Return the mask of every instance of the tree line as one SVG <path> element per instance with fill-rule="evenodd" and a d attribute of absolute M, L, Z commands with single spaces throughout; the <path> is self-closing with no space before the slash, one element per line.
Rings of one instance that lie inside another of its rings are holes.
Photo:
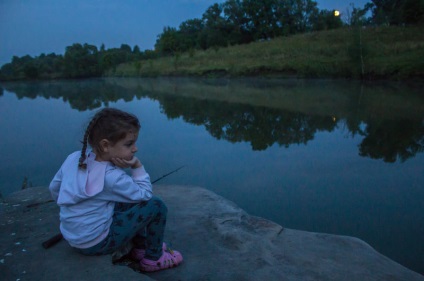
<path fill-rule="evenodd" d="M 113 68 L 122 63 L 157 57 L 157 55 L 154 51 L 148 50 L 142 52 L 137 45 L 132 48 L 128 44 L 123 44 L 118 48 L 106 49 L 103 43 L 99 50 L 96 45 L 74 43 L 73 45 L 66 47 L 64 55 L 58 55 L 54 53 L 48 54 L 42 54 L 34 58 L 28 55 L 21 57 L 13 56 L 11 63 L 3 65 L 0 71 L 0 80 L 36 79 L 80 78 L 99 77 L 107 70 Z"/>
<path fill-rule="evenodd" d="M 140 51 L 138 46 L 131 47 L 123 43 L 120 48 L 106 49 L 103 44 L 99 49 L 95 45 L 77 43 L 65 48 L 65 55 L 58 55 L 54 53 L 32 57 L 28 55 L 21 57 L 14 56 L 11 62 L 2 66 L 0 70 L 0 80 L 37 79 L 79 78 L 98 77 L 110 69 L 114 69 L 118 64 L 131 62 L 138 63 L 143 60 L 172 55 L 177 55 L 183 52 L 191 52 L 240 44 L 245 44 L 256 41 L 267 40 L 281 36 L 288 36 L 301 33 L 339 28 L 345 25 L 357 26 L 364 25 L 415 25 L 424 23 L 424 0 L 373 0 L 360 8 L 353 5 L 344 13 L 344 20 L 334 14 L 335 10 L 318 10 L 316 1 L 310 0 L 229 0 L 225 2 L 211 5 L 203 14 L 201 18 L 190 19 L 183 22 L 177 28 L 166 26 L 157 38 L 154 50 Z"/>
<path fill-rule="evenodd" d="M 261 1 L 253 0 L 229 0 L 220 4 L 214 4 L 205 11 L 201 19 L 192 19 L 182 22 L 178 28 L 166 27 L 158 37 L 155 48 L 160 54 L 165 55 L 189 51 L 195 49 L 204 49 L 240 44 L 244 44 L 260 40 L 268 40 L 280 36 L 284 36 L 311 31 L 338 28 L 343 25 L 342 20 L 334 15 L 334 11 L 323 10 L 319 11 L 316 2 L 311 0 L 265 0 Z"/>
<path fill-rule="evenodd" d="M 369 25 L 373 26 L 384 25 L 412 25 L 424 23 L 424 0 L 373 0 L 360 8 L 351 4 L 347 12 L 340 11 L 345 17 L 344 22 L 340 16 L 336 16 L 334 10 L 318 10 L 316 1 L 310 0 L 228 0 L 224 3 L 211 5 L 204 13 L 201 19 L 192 19 L 182 22 L 178 28 L 165 27 L 159 37 L 154 48 L 162 55 L 173 54 L 198 49 L 207 49 L 217 47 L 224 47 L 237 44 L 244 44 L 260 40 L 268 40 L 280 36 L 286 36 L 301 33 L 339 28 L 345 25 L 355 26 L 360 25 Z"/>

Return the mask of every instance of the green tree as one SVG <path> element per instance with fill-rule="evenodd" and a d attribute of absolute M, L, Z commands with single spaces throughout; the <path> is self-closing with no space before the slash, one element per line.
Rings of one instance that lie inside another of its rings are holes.
<path fill-rule="evenodd" d="M 203 15 L 202 18 L 204 25 L 204 27 L 200 37 L 200 46 L 204 49 L 212 47 L 228 46 L 229 42 L 229 38 L 230 28 L 227 24 L 223 16 L 223 10 L 222 5 L 214 4 L 207 9 Z"/>
<path fill-rule="evenodd" d="M 135 45 L 132 51 L 132 53 L 136 55 L 140 55 L 141 52 L 139 46 L 137 45 Z"/>
<path fill-rule="evenodd" d="M 319 12 L 316 2 L 311 0 L 267 0 L 263 1 L 249 0 L 245 0 L 243 3 L 245 11 L 249 20 L 249 27 L 255 39 L 262 39 L 273 38 L 277 36 L 293 34 L 314 30 L 318 18 Z"/>
<path fill-rule="evenodd" d="M 200 47 L 200 38 L 202 31 L 204 27 L 203 21 L 200 19 L 191 19 L 181 23 L 179 27 L 179 35 L 178 39 L 180 44 L 181 51 L 186 51 L 192 49 L 199 49 Z"/>
<path fill-rule="evenodd" d="M 349 12 L 348 20 L 348 24 L 351 26 L 363 26 L 367 24 L 368 22 L 366 15 L 371 8 L 372 7 L 368 4 L 363 7 L 365 8 L 359 8 L 355 7 L 353 3 L 350 4 L 351 9 Z"/>
<path fill-rule="evenodd" d="M 179 34 L 176 28 L 171 27 L 167 26 L 169 27 L 164 27 L 163 32 L 159 35 L 155 45 L 155 48 L 160 54 L 165 55 L 172 55 L 180 51 L 181 50 L 179 42 Z"/>
<path fill-rule="evenodd" d="M 63 75 L 63 56 L 59 55 L 57 55 L 54 53 L 47 54 L 49 55 L 42 54 L 38 57 L 35 58 L 35 62 L 37 69 L 39 73 L 39 78 L 61 78 Z"/>
<path fill-rule="evenodd" d="M 403 23 L 402 13 L 406 0 L 370 0 L 373 2 L 368 6 L 371 10 L 372 14 L 372 20 L 374 24 L 381 25 L 398 25 Z M 420 0 L 414 0 L 417 1 L 422 1 Z"/>
<path fill-rule="evenodd" d="M 285 2 L 290 2 L 290 5 L 293 15 L 294 22 L 292 23 L 294 28 L 295 33 L 300 33 L 309 31 L 313 30 L 313 24 L 318 14 L 317 4 L 315 1 L 307 0 L 293 0 L 289 1 L 282 1 Z"/>
<path fill-rule="evenodd" d="M 11 79 L 18 79 L 31 78 L 27 76 L 31 74 L 30 65 L 32 69 L 32 67 L 34 63 L 34 58 L 28 55 L 26 55 L 21 57 L 15 56 L 12 57 L 11 68 L 11 72 L 8 72 L 12 75 L 10 75 Z"/>
<path fill-rule="evenodd" d="M 424 0 L 406 0 L 403 7 L 402 15 L 403 23 L 408 24 L 424 24 Z"/>
<path fill-rule="evenodd" d="M 25 77 L 30 79 L 34 79 L 38 78 L 40 73 L 39 72 L 37 66 L 36 67 L 35 63 L 29 63 L 25 65 L 24 69 Z"/>
<path fill-rule="evenodd" d="M 314 19 L 313 26 L 314 30 L 326 30 L 339 28 L 343 26 L 343 23 L 339 16 L 335 16 L 334 13 L 334 9 L 333 11 L 325 10 L 320 10 L 316 18 Z"/>
<path fill-rule="evenodd" d="M 77 43 L 67 47 L 66 48 L 64 59 L 65 67 L 65 74 L 67 77 L 74 78 L 92 77 L 99 76 L 101 72 L 98 61 L 98 51 L 96 46 L 87 44 L 82 45 Z"/>
<path fill-rule="evenodd" d="M 249 30 L 249 20 L 246 15 L 243 4 L 242 0 L 229 0 L 222 4 L 225 20 L 230 30 L 229 36 L 231 40 L 231 44 L 237 44 L 248 43 L 253 40 L 252 36 Z"/>
<path fill-rule="evenodd" d="M 157 51 L 153 50 L 145 50 L 145 51 L 141 53 L 142 60 L 143 59 L 154 59 L 158 57 L 159 55 Z"/>
<path fill-rule="evenodd" d="M 132 51 L 131 47 L 127 44 L 121 44 L 120 49 L 122 51 L 126 53 L 131 53 Z"/>
<path fill-rule="evenodd" d="M 122 63 L 123 62 L 128 62 L 134 60 L 135 56 L 133 54 L 132 48 L 127 44 L 121 44 L 120 48 L 119 50 L 123 59 Z"/>
<path fill-rule="evenodd" d="M 276 36 L 280 35 L 278 31 L 280 26 L 278 22 L 280 18 L 279 16 L 279 12 L 281 8 L 280 4 L 278 0 L 266 0 L 262 1 L 252 0 L 244 0 L 243 2 L 244 10 L 249 20 L 248 26 L 255 40 L 262 39 L 274 38 Z"/>
<path fill-rule="evenodd" d="M 14 76 L 14 72 L 12 63 L 6 63 L 1 67 L 0 74 L 0 80 L 12 80 Z"/>

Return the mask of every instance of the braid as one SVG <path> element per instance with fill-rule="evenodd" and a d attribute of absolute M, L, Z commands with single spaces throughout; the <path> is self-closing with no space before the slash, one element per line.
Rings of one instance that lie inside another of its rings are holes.
<path fill-rule="evenodd" d="M 81 151 L 81 155 L 79 159 L 78 167 L 81 169 L 85 169 L 87 168 L 87 164 L 85 163 L 84 162 L 86 158 L 87 141 L 88 135 L 88 131 L 87 129 L 84 135 L 84 138 L 82 144 L 83 142 L 83 147 Z"/>
<path fill-rule="evenodd" d="M 82 143 L 83 145 L 81 152 L 81 155 L 79 159 L 78 167 L 81 169 L 86 169 L 87 165 L 85 162 L 84 164 L 84 162 L 86 158 L 86 152 L 88 141 L 89 136 L 92 129 L 97 122 L 97 121 L 101 116 L 101 114 L 96 114 L 90 122 L 85 132 Z"/>

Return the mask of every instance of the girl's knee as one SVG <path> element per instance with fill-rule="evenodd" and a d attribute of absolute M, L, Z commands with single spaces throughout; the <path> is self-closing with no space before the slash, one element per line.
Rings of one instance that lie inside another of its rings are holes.
<path fill-rule="evenodd" d="M 154 196 L 149 200 L 153 205 L 158 208 L 159 211 L 165 214 L 167 214 L 168 209 L 166 205 L 159 197 Z"/>
<path fill-rule="evenodd" d="M 165 204 L 159 197 L 153 196 L 150 200 L 141 202 L 138 204 L 141 211 L 142 210 L 152 210 L 150 211 L 156 210 L 156 212 L 160 212 L 166 214 L 167 214 L 167 207 Z"/>

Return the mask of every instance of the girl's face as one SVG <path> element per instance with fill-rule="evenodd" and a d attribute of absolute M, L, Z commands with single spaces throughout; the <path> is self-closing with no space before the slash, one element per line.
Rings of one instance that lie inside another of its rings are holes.
<path fill-rule="evenodd" d="M 104 160 L 110 161 L 110 159 L 114 158 L 118 158 L 123 159 L 128 161 L 132 159 L 134 155 L 138 150 L 137 145 L 136 147 L 136 142 L 138 138 L 138 131 L 134 132 L 130 131 L 126 134 L 125 138 L 120 140 L 114 144 L 109 143 L 106 150 L 104 151 L 106 152 L 103 156 Z"/>

